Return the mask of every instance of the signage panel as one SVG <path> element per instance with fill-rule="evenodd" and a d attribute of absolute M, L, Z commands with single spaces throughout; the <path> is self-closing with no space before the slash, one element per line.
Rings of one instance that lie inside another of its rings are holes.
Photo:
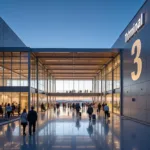
<path fill-rule="evenodd" d="M 140 16 L 140 17 L 137 22 L 133 24 L 133 27 L 129 30 L 128 31 L 125 35 L 125 42 L 127 43 L 137 32 L 144 24 L 144 16 L 143 12 Z"/>

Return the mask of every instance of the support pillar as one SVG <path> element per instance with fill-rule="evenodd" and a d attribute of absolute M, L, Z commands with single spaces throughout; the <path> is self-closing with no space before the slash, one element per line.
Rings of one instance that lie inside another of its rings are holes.
<path fill-rule="evenodd" d="M 31 54 L 32 53 L 28 52 L 28 112 L 30 110 L 30 106 L 31 96 Z"/>
<path fill-rule="evenodd" d="M 105 64 L 104 71 L 104 102 L 106 102 L 106 66 Z"/>
<path fill-rule="evenodd" d="M 48 108 L 48 78 L 49 74 L 47 69 L 47 78 L 46 76 L 47 82 L 47 90 L 46 94 L 47 98 L 47 110 Z"/>
<path fill-rule="evenodd" d="M 112 62 L 112 111 L 114 114 L 114 106 L 113 108 L 114 104 L 114 74 L 113 63 L 114 59 Z"/>
<path fill-rule="evenodd" d="M 120 50 L 120 114 L 122 117 L 123 113 L 123 50 Z"/>
<path fill-rule="evenodd" d="M 37 85 L 37 112 L 39 112 L 39 85 L 38 80 L 39 82 L 38 71 L 38 58 L 36 58 L 36 77 L 37 83 L 36 81 Z"/>

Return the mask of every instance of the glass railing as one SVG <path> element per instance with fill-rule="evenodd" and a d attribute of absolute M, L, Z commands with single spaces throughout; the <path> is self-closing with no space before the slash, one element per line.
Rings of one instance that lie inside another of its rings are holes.
<path fill-rule="evenodd" d="M 92 91 L 92 90 L 56 90 L 55 94 L 56 93 L 97 93 Z"/>

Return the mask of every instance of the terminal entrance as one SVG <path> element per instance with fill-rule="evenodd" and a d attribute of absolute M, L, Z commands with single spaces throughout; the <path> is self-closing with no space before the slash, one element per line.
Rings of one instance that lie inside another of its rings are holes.
<path fill-rule="evenodd" d="M 0 97 L 1 97 L 0 102 L 3 107 L 4 108 L 7 103 L 14 103 L 16 106 L 20 104 L 22 111 L 25 107 L 27 110 L 30 106 L 34 106 L 37 111 L 40 111 L 40 106 L 42 102 L 47 109 L 53 106 L 57 101 L 66 100 L 72 102 L 80 100 L 85 100 L 93 102 L 97 105 L 99 103 L 106 103 L 109 105 L 111 112 L 115 113 L 120 114 L 120 93 L 121 89 L 120 82 L 120 55 L 119 50 L 113 49 L 37 49 L 27 50 L 21 51 L 21 49 L 16 51 L 10 48 L 9 52 L 0 52 L 0 86 L 1 90 Z"/>
<path fill-rule="evenodd" d="M 118 50 L 110 50 L 99 50 L 92 52 L 92 50 L 89 52 L 85 51 L 77 52 L 67 52 L 69 51 L 63 52 L 36 52 L 34 53 L 36 57 L 40 61 L 42 66 L 48 69 L 50 73 L 52 81 L 51 92 L 48 92 L 48 96 L 54 103 L 58 102 L 62 102 L 66 101 L 66 103 L 79 101 L 81 103 L 85 101 L 94 102 L 96 108 L 99 102 L 100 104 L 106 103 L 110 106 L 110 111 L 115 113 L 120 114 L 120 55 Z"/>

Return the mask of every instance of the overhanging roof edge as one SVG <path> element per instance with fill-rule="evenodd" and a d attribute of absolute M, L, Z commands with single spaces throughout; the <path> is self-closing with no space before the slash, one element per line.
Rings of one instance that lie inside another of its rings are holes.
<path fill-rule="evenodd" d="M 0 47 L 0 52 L 20 52 L 24 51 L 27 52 L 31 51 L 30 47 Z"/>
<path fill-rule="evenodd" d="M 31 48 L 31 51 L 34 52 L 119 52 L 119 49 L 107 48 Z"/>
<path fill-rule="evenodd" d="M 17 52 L 21 51 L 36 52 L 112 52 L 116 53 L 121 52 L 119 51 L 124 49 L 116 48 L 38 48 L 22 47 L 0 47 L 0 52 L 4 52 L 2 51 L 9 52 Z"/>

